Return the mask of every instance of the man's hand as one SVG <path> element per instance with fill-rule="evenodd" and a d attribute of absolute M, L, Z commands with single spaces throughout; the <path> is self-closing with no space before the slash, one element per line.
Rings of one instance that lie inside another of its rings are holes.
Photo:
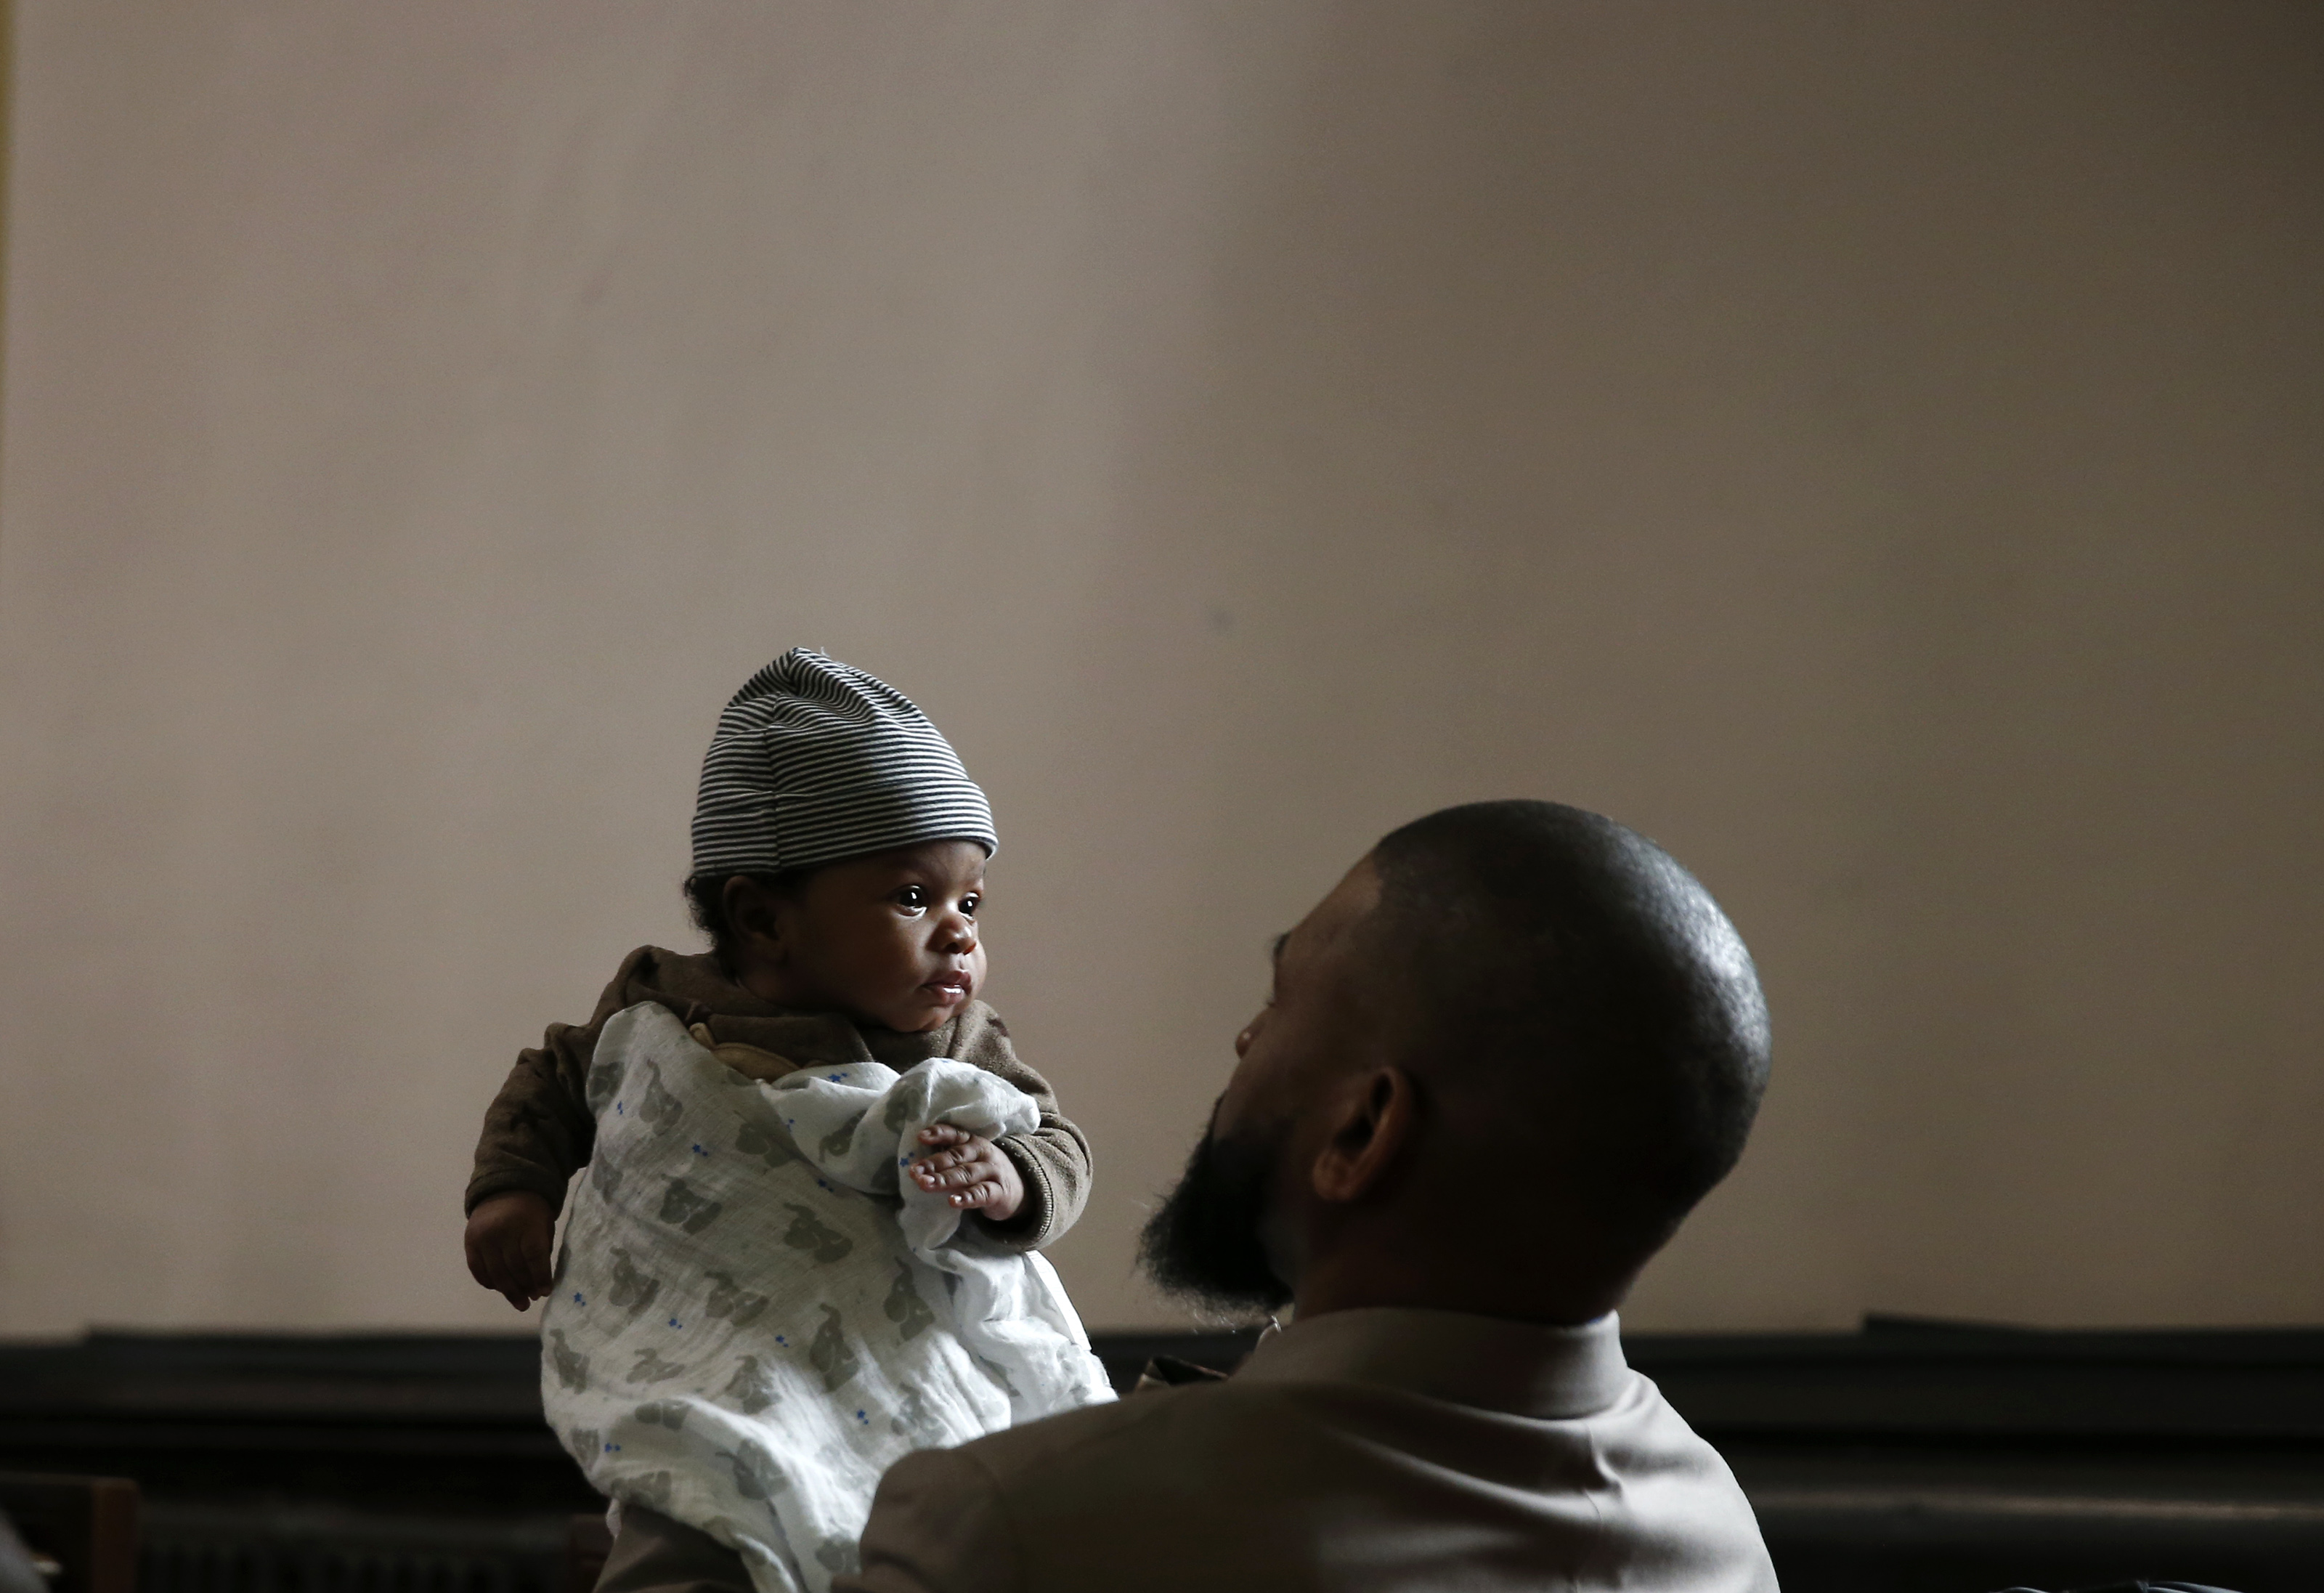
<path fill-rule="evenodd" d="M 945 1193 L 949 1204 L 959 1209 L 980 1211 L 991 1221 L 1006 1221 L 1017 1216 L 1025 1203 L 1023 1177 L 1011 1159 L 990 1141 L 949 1125 L 938 1125 L 921 1129 L 918 1138 L 930 1151 L 914 1161 L 908 1173 L 923 1190 Z"/>
<path fill-rule="evenodd" d="M 467 1221 L 465 1238 L 467 1263 L 476 1282 L 503 1294 L 517 1311 L 527 1311 L 531 1301 L 546 1296 L 551 1284 L 550 1257 L 556 1215 L 543 1197 L 526 1191 L 508 1191 L 480 1201 Z"/>

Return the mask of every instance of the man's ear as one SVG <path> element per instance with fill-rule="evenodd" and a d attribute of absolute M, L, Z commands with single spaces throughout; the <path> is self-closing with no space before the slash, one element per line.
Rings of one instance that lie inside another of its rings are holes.
<path fill-rule="evenodd" d="M 741 874 L 726 880 L 722 895 L 725 921 L 734 937 L 764 959 L 779 960 L 784 950 L 775 895 L 761 882 Z"/>
<path fill-rule="evenodd" d="M 1356 1081 L 1344 1101 L 1340 1116 L 1310 1171 L 1311 1186 L 1318 1199 L 1337 1203 L 1353 1201 L 1377 1187 L 1411 1147 L 1418 1129 L 1420 1107 L 1416 1082 L 1404 1070 L 1389 1067 L 1376 1070 Z"/>

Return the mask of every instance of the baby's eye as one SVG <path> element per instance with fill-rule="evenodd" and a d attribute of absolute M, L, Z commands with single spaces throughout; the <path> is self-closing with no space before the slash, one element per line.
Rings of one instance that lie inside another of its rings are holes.
<path fill-rule="evenodd" d="M 973 918 L 980 906 L 982 899 L 980 895 L 973 894 L 964 898 L 960 905 L 960 911 L 964 915 Z"/>
<path fill-rule="evenodd" d="M 924 909 L 928 903 L 928 895 L 924 887 L 916 884 L 903 887 L 896 894 L 895 900 L 899 905 L 910 910 Z"/>

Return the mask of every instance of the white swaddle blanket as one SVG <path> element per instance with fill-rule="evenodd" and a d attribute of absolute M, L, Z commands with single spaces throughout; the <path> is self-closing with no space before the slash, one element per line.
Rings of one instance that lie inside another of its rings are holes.
<path fill-rule="evenodd" d="M 600 1491 L 694 1525 L 742 1554 L 760 1593 L 824 1593 L 853 1555 L 881 1474 L 908 1450 L 954 1444 L 1019 1422 L 1113 1397 L 1076 1315 L 1047 1261 L 984 1241 L 944 1199 L 899 1176 L 923 1126 L 942 1122 L 991 1138 L 1037 1126 L 1033 1102 L 1004 1080 L 964 1062 L 931 1059 L 901 1074 L 873 1061 L 796 1072 L 765 1083 L 727 1069 L 662 1005 L 629 1007 L 604 1024 L 586 1087 L 598 1128 L 590 1170 L 573 1192 L 543 1328 L 543 1400 L 550 1424 Z"/>

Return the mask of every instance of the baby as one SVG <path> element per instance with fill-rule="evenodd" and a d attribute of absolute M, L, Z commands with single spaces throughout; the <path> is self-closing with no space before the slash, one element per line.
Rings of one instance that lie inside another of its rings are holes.
<path fill-rule="evenodd" d="M 1088 1144 L 978 996 L 987 967 L 976 921 L 994 838 L 987 801 L 926 716 L 888 685 L 807 649 L 794 649 L 755 675 L 728 704 L 703 767 L 687 894 L 713 952 L 691 957 L 644 947 L 625 959 L 586 1026 L 551 1025 L 541 1049 L 524 1051 L 488 1113 L 467 1194 L 469 1268 L 520 1310 L 545 1297 L 543 1397 L 549 1422 L 616 1511 L 618 1533 L 601 1588 L 625 1593 L 694 1581 L 819 1593 L 845 1568 L 884 1468 L 910 1449 L 958 1443 L 1012 1422 L 1112 1397 L 1077 1320 L 1039 1249 L 1078 1217 L 1090 1175 Z M 552 1262 L 553 1229 L 574 1173 L 585 1166 Z"/>

